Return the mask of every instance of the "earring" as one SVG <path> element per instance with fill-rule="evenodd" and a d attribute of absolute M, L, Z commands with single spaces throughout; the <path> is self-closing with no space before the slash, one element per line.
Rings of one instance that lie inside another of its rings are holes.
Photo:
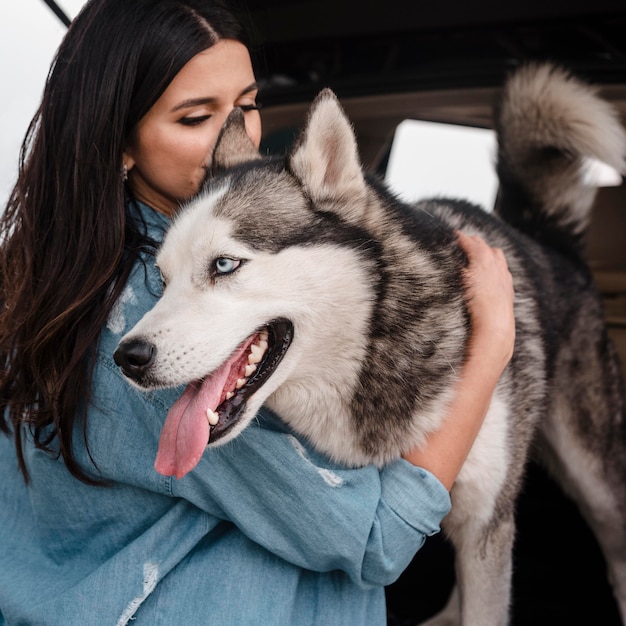
<path fill-rule="evenodd" d="M 124 162 L 122 167 L 121 176 L 121 177 L 124 183 L 125 182 L 128 180 L 128 168 L 126 163 Z"/>

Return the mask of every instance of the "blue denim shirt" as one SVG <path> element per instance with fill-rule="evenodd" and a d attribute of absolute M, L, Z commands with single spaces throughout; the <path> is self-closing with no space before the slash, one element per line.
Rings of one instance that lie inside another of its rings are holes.
<path fill-rule="evenodd" d="M 94 397 L 88 420 L 89 452 L 76 432 L 76 453 L 81 465 L 110 482 L 108 487 L 92 487 L 73 478 L 60 460 L 26 443 L 26 458 L 32 481 L 27 487 L 18 471 L 13 441 L 0 435 L 0 624 L 113 626 L 130 623 L 140 625 L 333 625 L 340 626 L 386 624 L 384 586 L 397 578 L 429 535 L 436 533 L 451 504 L 446 490 L 433 475 L 402 460 L 379 470 L 375 468 L 347 469 L 335 465 L 303 444 L 272 414 L 264 410 L 239 438 L 221 447 L 207 449 L 198 466 L 181 480 L 157 474 L 153 468 L 160 432 L 168 409 L 181 389 L 142 393 L 129 386 L 111 358 L 118 341 L 157 300 L 161 284 L 152 258 L 146 255 L 146 266 L 138 263 L 101 336 L 93 385 Z M 159 241 L 169 222 L 144 205 L 140 207 L 152 237 Z"/>

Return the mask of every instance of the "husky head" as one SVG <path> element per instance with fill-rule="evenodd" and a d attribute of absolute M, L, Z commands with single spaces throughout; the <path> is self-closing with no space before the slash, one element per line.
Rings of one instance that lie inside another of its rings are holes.
<path fill-rule="evenodd" d="M 314 101 L 304 131 L 289 155 L 279 162 L 260 158 L 245 132 L 242 111 L 234 110 L 224 127 L 213 151 L 213 174 L 201 191 L 176 217 L 156 258 L 165 284 L 162 298 L 121 341 L 114 358 L 132 384 L 146 389 L 186 385 L 186 389 L 169 413 L 162 432 L 155 468 L 161 473 L 181 477 L 196 465 L 207 444 L 227 442 L 242 431 L 265 401 L 280 388 L 280 409 L 290 413 L 292 420 L 308 420 L 307 402 L 323 386 L 325 398 L 353 388 L 367 348 L 365 338 L 374 298 L 369 277 L 376 262 L 368 236 L 358 228 L 364 212 L 365 182 L 352 129 L 333 93 L 326 89 Z M 348 247 L 341 243 L 346 239 L 358 242 Z M 341 400 L 328 398 L 329 407 Z"/>

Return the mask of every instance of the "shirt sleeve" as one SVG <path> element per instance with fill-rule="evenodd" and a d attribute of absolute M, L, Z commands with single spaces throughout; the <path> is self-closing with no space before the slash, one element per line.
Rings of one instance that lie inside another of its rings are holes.
<path fill-rule="evenodd" d="M 201 509 L 233 523 L 252 540 L 284 559 L 301 567 L 317 571 L 344 570 L 358 584 L 365 586 L 390 584 L 400 575 L 427 537 L 439 531 L 441 521 L 450 509 L 449 494 L 440 482 L 427 471 L 400 459 L 380 470 L 372 466 L 356 469 L 339 467 L 306 446 L 287 430 L 266 410 L 237 438 L 222 446 L 208 448 L 197 467 L 181 480 L 170 478 L 164 479 L 171 495 L 187 499 Z"/>

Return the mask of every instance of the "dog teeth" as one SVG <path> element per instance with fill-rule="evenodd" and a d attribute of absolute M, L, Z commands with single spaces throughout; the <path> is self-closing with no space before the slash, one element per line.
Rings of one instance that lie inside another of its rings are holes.
<path fill-rule="evenodd" d="M 255 364 L 260 362 L 263 356 L 264 352 L 263 348 L 256 344 L 252 344 L 250 348 L 251 351 L 247 361 L 251 364 Z"/>
<path fill-rule="evenodd" d="M 218 414 L 208 407 L 206 411 L 208 421 L 211 426 L 215 426 L 218 422 L 219 418 Z"/>
<path fill-rule="evenodd" d="M 269 341 L 269 335 L 267 330 L 263 330 L 258 332 L 258 337 L 256 342 L 250 346 L 250 352 L 248 356 L 248 364 L 255 366 L 260 363 L 265 353 L 269 346 L 268 339 Z M 249 371 L 247 366 L 245 375 L 248 376 L 256 370 L 256 367 Z"/>
<path fill-rule="evenodd" d="M 248 382 L 248 378 L 257 370 L 257 364 L 260 363 L 269 345 L 268 342 L 268 331 L 259 331 L 257 342 L 251 345 L 247 363 L 242 377 L 238 378 L 235 385 L 235 389 L 239 390 Z M 225 399 L 229 400 L 235 395 L 233 390 L 225 393 Z M 207 417 L 212 425 L 211 419 L 214 419 L 207 410 Z"/>

